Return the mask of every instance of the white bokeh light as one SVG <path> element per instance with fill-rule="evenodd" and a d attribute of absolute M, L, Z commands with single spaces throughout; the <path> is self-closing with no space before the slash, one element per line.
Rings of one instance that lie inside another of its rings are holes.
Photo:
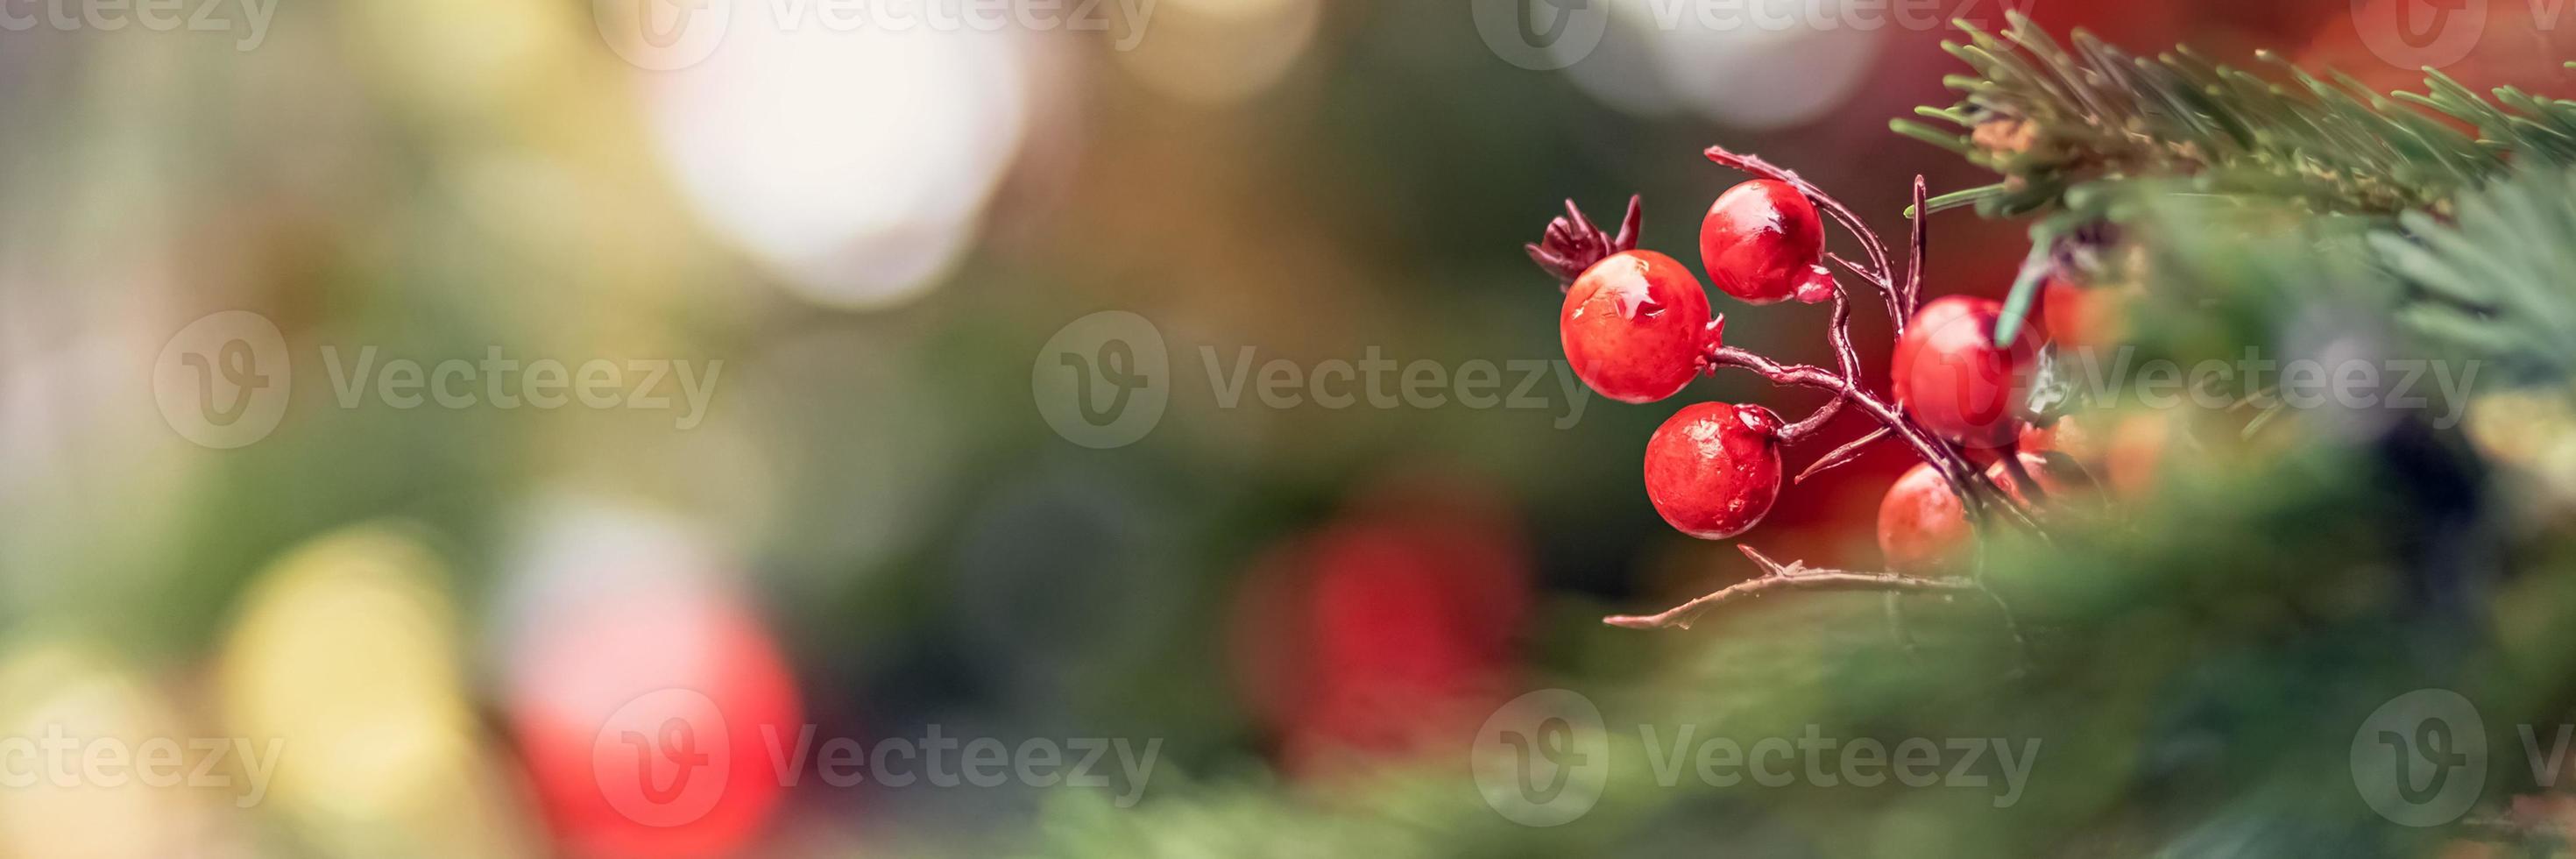
<path fill-rule="evenodd" d="M 1698 14 L 1698 4 L 1669 5 L 1647 0 L 1612 0 L 1611 28 L 1599 48 L 1566 70 L 1576 85 L 1597 100 L 1628 113 L 1652 117 L 1685 111 L 1747 131 L 1785 128 L 1815 121 L 1857 94 L 1894 21 L 1883 7 L 1798 0 L 1756 0 L 1716 7 L 1725 11 L 1712 19 Z"/>
<path fill-rule="evenodd" d="M 974 239 L 983 207 L 1013 160 L 1029 116 L 1028 34 L 784 27 L 770 14 L 737 15 L 724 46 L 700 65 L 646 79 L 652 123 L 663 155 L 683 192 L 720 234 L 776 271 L 797 293 L 820 304 L 870 308 L 904 301 L 937 283 Z"/>

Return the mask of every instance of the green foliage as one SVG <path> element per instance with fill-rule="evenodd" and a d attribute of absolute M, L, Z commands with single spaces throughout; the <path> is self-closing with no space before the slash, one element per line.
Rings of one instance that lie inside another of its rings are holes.
<path fill-rule="evenodd" d="M 2530 168 L 2457 200 L 2451 221 L 2412 211 L 2400 217 L 2401 229 L 2373 234 L 2370 242 L 2378 257 L 2412 288 L 2398 317 L 2411 331 L 2460 356 L 2496 362 L 2516 378 L 2566 380 L 2576 371 L 2576 171 Z"/>
<path fill-rule="evenodd" d="M 2091 200 L 2141 182 L 2164 184 L 2179 178 L 2188 193 L 2280 201 L 2317 215 L 2451 214 L 2457 196 L 2517 166 L 2576 164 L 2576 102 L 2542 98 L 2509 86 L 2492 91 L 2493 101 L 2428 68 L 2425 93 L 2377 93 L 2341 73 L 2312 74 L 2265 52 L 2260 59 L 2278 67 L 2286 83 L 2208 60 L 2184 46 L 2152 59 L 2131 56 L 2079 30 L 2070 51 L 2017 13 L 2001 36 L 1959 22 L 1970 41 L 1943 45 L 1977 73 L 1944 79 L 1966 95 L 1948 108 L 1918 108 L 1917 113 L 1950 128 L 1903 119 L 1891 124 L 1896 131 L 1949 149 L 2004 176 L 2002 182 L 1938 196 L 1926 204 L 1937 210 L 1973 203 L 1986 216 L 2050 215 L 2033 227 L 2033 255 L 2014 284 L 1997 330 L 1998 342 L 2008 342 L 2027 316 L 2059 241 L 2105 213 Z M 2466 333 L 2475 314 L 2435 314 L 2418 322 Z"/>

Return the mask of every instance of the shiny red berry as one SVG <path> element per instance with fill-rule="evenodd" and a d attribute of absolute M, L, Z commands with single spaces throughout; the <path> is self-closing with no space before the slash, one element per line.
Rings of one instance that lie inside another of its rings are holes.
<path fill-rule="evenodd" d="M 1739 184 L 1718 197 L 1704 219 L 1699 239 L 1702 259 L 1711 281 L 1722 291 L 1750 304 L 1769 304 L 1793 297 L 1812 302 L 1830 296 L 1830 277 L 1821 267 L 1824 239 L 1823 224 L 1813 204 L 1793 186 L 1776 180 L 1755 180 Z"/>
<path fill-rule="evenodd" d="M 2003 306 L 1994 300 L 1948 295 L 1924 305 L 1896 342 L 1892 363 L 1893 391 L 1905 410 L 1930 431 L 1972 447 L 1991 449 L 2015 438 L 2020 426 L 2016 414 L 2035 362 L 2038 335 L 2025 323 L 2009 348 L 1998 347 L 1992 337 Z"/>
<path fill-rule="evenodd" d="M 1649 499 L 1666 521 L 1686 534 L 1703 539 L 1725 539 L 1748 531 L 1768 513 L 1777 497 L 1783 479 L 1779 435 L 1783 425 L 1775 414 L 1762 406 L 1702 403 L 1686 407 L 1663 424 L 1650 438 L 1644 460 L 1644 478 Z"/>
<path fill-rule="evenodd" d="M 1929 577 L 1961 574 L 1965 569 L 1973 535 L 1957 495 L 1938 471 L 1926 464 L 1918 464 L 1903 475 L 1885 494 L 1878 512 L 1877 539 L 1889 568 L 1899 573 Z"/>
<path fill-rule="evenodd" d="M 1702 369 L 1706 348 L 1715 344 L 1718 332 L 1711 324 L 1709 301 L 1695 275 L 1671 257 L 1651 251 L 1625 251 L 1608 257 L 1590 267 L 1568 288 L 1560 319 L 1560 333 L 1566 356 L 1577 375 L 1599 394 L 1622 402 L 1643 403 L 1664 399 L 1683 389 Z"/>

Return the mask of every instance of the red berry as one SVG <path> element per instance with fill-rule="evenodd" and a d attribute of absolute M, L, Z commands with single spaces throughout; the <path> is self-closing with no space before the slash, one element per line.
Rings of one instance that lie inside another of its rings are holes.
<path fill-rule="evenodd" d="M 1825 238 L 1823 224 L 1813 204 L 1791 184 L 1772 180 L 1753 180 L 1737 185 L 1718 197 L 1702 223 L 1700 246 L 1703 263 L 1714 284 L 1728 294 L 1752 304 L 1770 304 L 1795 296 L 1805 301 L 1817 301 L 1830 296 L 1830 290 L 1815 289 L 1816 277 L 1826 276 L 1820 267 Z"/>
<path fill-rule="evenodd" d="M 1964 571 L 1975 535 L 1950 484 L 1929 465 L 1918 464 L 1891 486 L 1880 506 L 1877 530 L 1878 541 L 1889 567 L 1897 572 L 1921 576 L 1957 575 Z M 2074 459 L 2061 453 L 2022 453 L 2017 457 L 2042 491 L 2042 497 L 2033 498 L 1999 461 L 1988 469 L 1985 475 L 2017 503 L 2036 505 L 2033 513 L 2045 521 L 2067 515 L 2099 515 L 2103 509 L 2093 480 Z"/>
<path fill-rule="evenodd" d="M 1914 418 L 1932 432 L 1975 448 L 1997 447 L 2014 438 L 2020 426 L 2016 414 L 2035 360 L 2037 337 L 2025 323 L 2008 349 L 1995 346 L 1993 333 L 2002 308 L 1998 301 L 1949 295 L 1930 302 L 1918 312 L 1896 343 L 1892 364 L 1893 386 L 1897 399 Z"/>
<path fill-rule="evenodd" d="M 1897 572 L 1920 576 L 1939 576 L 1960 574 L 1973 535 L 1957 495 L 1940 473 L 1927 464 L 1918 464 L 1901 477 L 1882 499 L 1877 522 L 1877 539 L 1889 568 Z"/>
<path fill-rule="evenodd" d="M 1625 251 L 1606 258 L 1586 270 L 1568 290 L 1560 318 L 1561 340 L 1572 369 L 1594 390 L 1611 399 L 1633 403 L 1653 402 L 1676 394 L 1701 371 L 1705 349 L 1717 342 L 1717 328 L 1711 325 L 1708 298 L 1693 273 L 1671 257 L 1651 251 Z"/>
<path fill-rule="evenodd" d="M 1702 403 L 1686 407 L 1663 424 L 1650 439 L 1644 459 L 1644 478 L 1649 499 L 1666 521 L 1685 533 L 1703 539 L 1726 539 L 1747 531 L 1766 515 L 1777 497 L 1783 479 L 1778 435 L 1782 427 L 1778 416 L 1762 406 Z"/>

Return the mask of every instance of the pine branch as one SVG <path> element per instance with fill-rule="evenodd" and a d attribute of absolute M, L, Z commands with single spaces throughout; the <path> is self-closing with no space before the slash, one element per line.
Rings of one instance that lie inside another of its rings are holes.
<path fill-rule="evenodd" d="M 2565 380 L 2576 373 L 2576 292 L 2568 285 L 2576 283 L 2576 170 L 2537 169 L 2521 171 L 2456 200 L 2455 217 L 2447 221 L 2411 211 L 2400 218 L 2396 230 L 2383 230 L 2368 237 L 2376 259 L 2409 288 L 2397 318 L 2412 332 L 2455 353 L 2498 363 L 2517 377 Z"/>
<path fill-rule="evenodd" d="M 2428 68 L 2427 93 L 2378 94 L 2343 75 L 2314 76 L 2265 53 L 2259 59 L 2279 67 L 2283 82 L 2211 62 L 2184 48 L 2152 58 L 2133 57 L 2079 30 L 2069 50 L 2017 13 L 2000 36 L 1958 21 L 1969 42 L 1943 44 L 1976 73 L 1944 79 L 1965 95 L 1954 107 L 1917 109 L 1926 122 L 1897 120 L 1894 130 L 1957 152 L 2005 176 L 2001 183 L 1943 195 L 1927 204 L 1936 210 L 1973 203 L 1987 216 L 2025 215 L 2066 208 L 2069 196 L 2087 185 L 2146 178 L 2189 177 L 2202 192 L 2295 199 L 2318 213 L 2389 215 L 2411 210 L 2447 211 L 2448 200 L 2516 163 L 2576 164 L 2576 102 L 2540 98 L 2511 87 L 2493 90 L 2493 102 Z"/>

